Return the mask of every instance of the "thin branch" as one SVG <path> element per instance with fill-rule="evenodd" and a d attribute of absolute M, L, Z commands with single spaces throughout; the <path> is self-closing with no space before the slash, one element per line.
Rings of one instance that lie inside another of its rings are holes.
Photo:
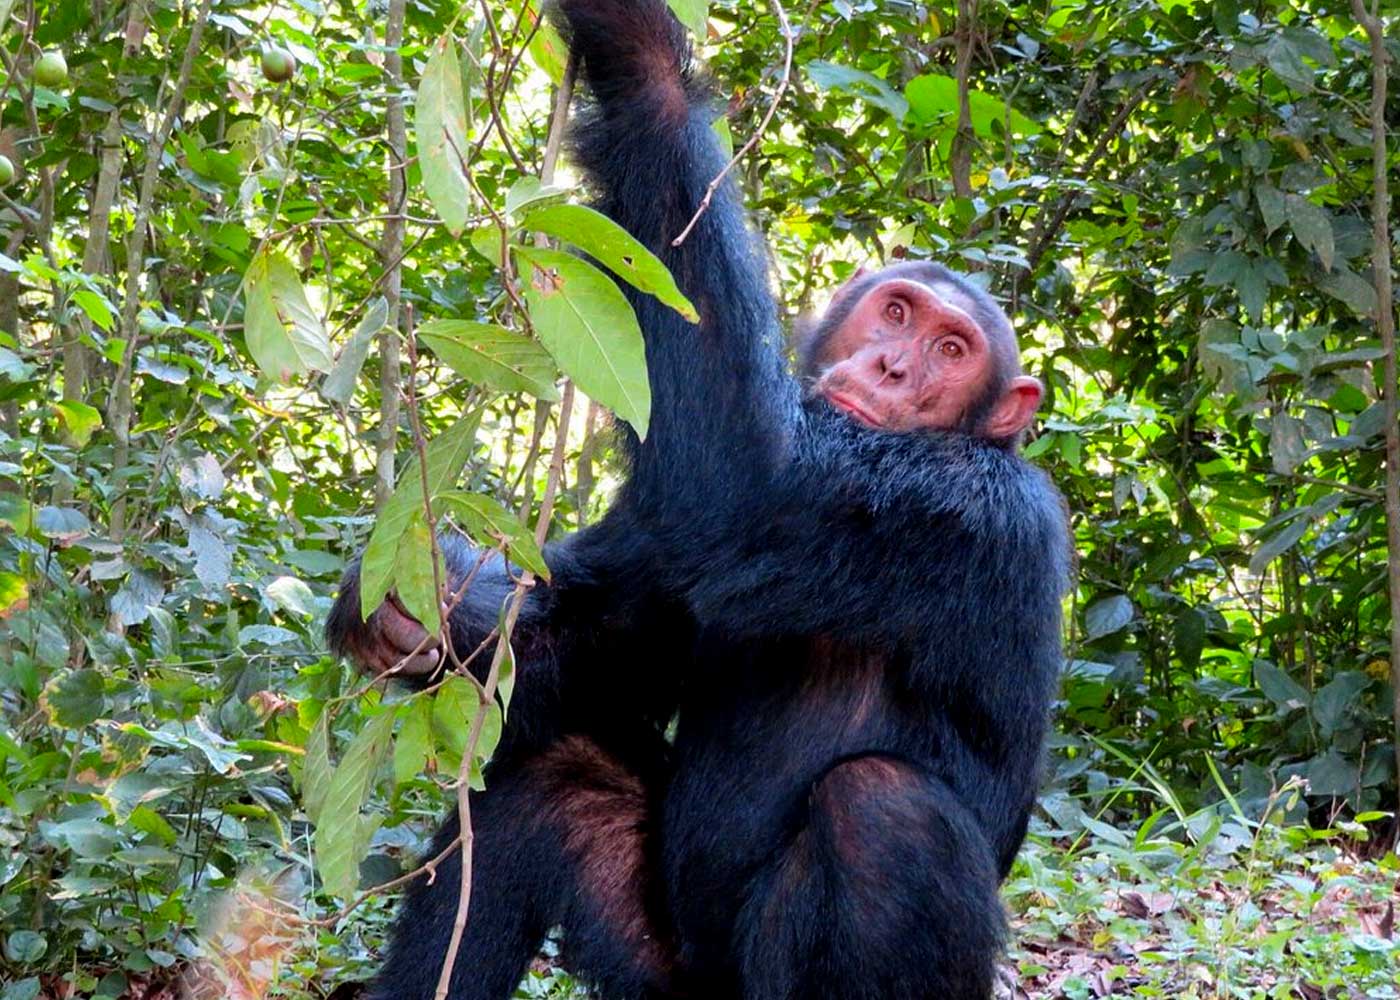
<path fill-rule="evenodd" d="M 790 84 L 794 45 L 794 34 L 780 0 L 771 0 L 780 24 L 780 30 L 785 42 L 784 64 L 781 77 L 770 106 L 753 134 L 709 184 L 702 199 L 693 216 L 683 230 L 672 242 L 673 247 L 680 247 L 691 233 L 711 203 L 714 195 L 729 173 L 758 143 L 769 126 Z"/>
<path fill-rule="evenodd" d="M 462 857 L 459 896 L 451 934 L 435 992 L 435 1000 L 448 1000 L 453 972 L 469 916 L 473 871 L 474 837 L 471 824 L 470 776 L 486 715 L 496 696 L 502 666 L 509 649 L 510 637 L 526 597 L 534 582 L 534 574 L 527 570 L 516 585 L 499 632 L 485 683 L 478 690 L 479 702 L 463 754 L 458 777 L 457 798 Z M 567 381 L 562 394 L 549 474 L 535 531 L 536 543 L 542 546 L 547 535 L 562 474 L 574 394 L 574 385 Z M 557 152 L 567 120 L 567 110 L 572 96 L 573 74 L 566 71 L 556 103 L 557 112 L 551 124 L 540 180 L 545 184 L 552 182 Z M 503 280 L 510 287 L 510 279 L 507 273 Z M 548 154 L 551 147 L 556 151 L 554 157 Z"/>

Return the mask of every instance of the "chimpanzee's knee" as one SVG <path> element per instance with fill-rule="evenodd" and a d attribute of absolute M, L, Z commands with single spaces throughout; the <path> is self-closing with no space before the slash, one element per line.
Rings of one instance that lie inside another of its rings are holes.
<path fill-rule="evenodd" d="M 897 758 L 869 754 L 837 763 L 812 785 L 805 822 L 778 858 L 762 873 L 742 911 L 737 929 L 745 1000 L 789 1000 L 818 994 L 830 998 L 936 997 L 948 1000 L 987 1000 L 1005 928 L 992 852 L 970 814 L 942 781 Z"/>

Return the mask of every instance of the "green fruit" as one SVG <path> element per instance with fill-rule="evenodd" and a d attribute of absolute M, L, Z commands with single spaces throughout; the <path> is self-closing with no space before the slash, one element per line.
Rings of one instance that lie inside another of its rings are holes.
<path fill-rule="evenodd" d="M 33 74 L 35 81 L 41 85 L 52 88 L 60 86 L 68 80 L 68 68 L 62 51 L 54 50 L 44 53 L 34 65 Z"/>
<path fill-rule="evenodd" d="M 261 60 L 261 72 L 267 80 L 278 83 L 290 80 L 295 73 L 296 61 L 292 54 L 286 50 L 275 46 L 267 46 L 262 49 Z"/>
<path fill-rule="evenodd" d="M 4 155 L 0 155 L 0 188 L 7 186 L 13 179 L 16 173 L 14 165 L 10 159 Z"/>

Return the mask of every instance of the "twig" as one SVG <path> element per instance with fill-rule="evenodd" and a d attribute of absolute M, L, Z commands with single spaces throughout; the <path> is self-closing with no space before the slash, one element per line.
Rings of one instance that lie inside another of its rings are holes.
<path fill-rule="evenodd" d="M 459 767 L 457 797 L 462 859 L 459 896 L 451 934 L 434 996 L 436 1000 L 448 1000 L 453 972 L 468 919 L 472 884 L 474 838 L 471 825 L 470 776 L 486 715 L 495 698 L 502 665 L 509 648 L 510 637 L 526 597 L 534 582 L 534 574 L 527 570 L 516 585 L 498 635 L 486 681 L 478 690 L 478 705 Z M 573 383 L 568 382 L 563 389 L 549 474 L 535 531 L 536 544 L 544 545 L 562 473 L 574 393 Z M 546 159 L 541 172 L 541 181 L 546 184 L 552 181 L 555 159 L 548 156 L 549 147 L 557 151 L 565 127 L 574 74 L 566 72 L 556 103 L 561 112 L 554 116 L 548 137 Z M 511 280 L 505 275 L 507 288 Z"/>
<path fill-rule="evenodd" d="M 772 101 L 757 129 L 745 144 L 733 156 L 720 172 L 709 184 L 702 199 L 693 216 L 683 230 L 672 242 L 673 247 L 680 247 L 691 233 L 711 203 L 714 195 L 729 173 L 759 142 L 772 120 L 790 83 L 794 44 L 794 34 L 780 0 L 771 0 L 780 24 L 780 29 L 785 41 L 785 51 L 783 71 Z"/>

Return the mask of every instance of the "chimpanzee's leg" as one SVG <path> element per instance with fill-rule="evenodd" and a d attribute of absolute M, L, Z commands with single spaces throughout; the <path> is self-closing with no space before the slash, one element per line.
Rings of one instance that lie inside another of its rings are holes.
<path fill-rule="evenodd" d="M 668 996 L 672 966 L 669 936 L 656 931 L 649 917 L 655 911 L 649 831 L 652 795 L 661 788 L 646 785 L 663 768 L 664 750 L 658 736 L 649 760 L 621 759 L 588 737 L 567 736 L 525 759 L 488 769 L 486 792 L 472 794 L 473 878 L 468 924 L 454 968 L 450 996 L 455 1000 L 507 1000 L 551 927 L 563 925 L 566 967 L 614 1000 Z M 418 882 L 403 902 L 393 931 L 389 954 L 369 994 L 372 1000 L 428 1000 L 433 996 L 455 917 L 461 873 L 460 852 L 454 852 L 438 868 L 433 883 Z M 430 858 L 458 836 L 455 812 L 433 841 Z"/>
<path fill-rule="evenodd" d="M 833 1000 L 929 998 L 940 1000 L 988 1000 L 1005 924 L 993 854 L 972 818 L 945 784 L 909 763 L 890 757 L 870 755 L 850 758 L 831 767 L 812 787 L 803 824 L 751 884 L 735 931 L 744 1000 L 790 1000 L 818 996 Z"/>

